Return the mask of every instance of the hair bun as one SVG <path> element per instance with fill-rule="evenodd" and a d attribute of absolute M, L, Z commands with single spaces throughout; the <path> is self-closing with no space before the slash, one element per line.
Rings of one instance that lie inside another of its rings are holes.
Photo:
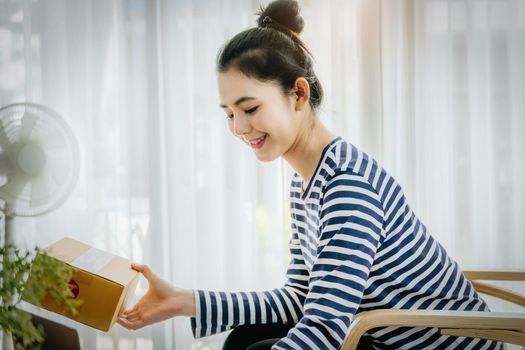
<path fill-rule="evenodd" d="M 268 4 L 266 8 L 261 5 L 259 12 L 255 14 L 260 16 L 257 20 L 257 24 L 262 27 L 268 25 L 268 22 L 274 22 L 289 29 L 298 35 L 304 30 L 304 21 L 300 13 L 299 5 L 296 0 L 276 0 Z"/>

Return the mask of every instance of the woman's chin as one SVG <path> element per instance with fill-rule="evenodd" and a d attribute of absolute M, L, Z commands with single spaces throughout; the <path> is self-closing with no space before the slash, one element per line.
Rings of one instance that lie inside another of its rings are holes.
<path fill-rule="evenodd" d="M 269 153 L 263 152 L 256 152 L 256 156 L 259 161 L 266 162 L 270 162 L 279 157 Z"/>

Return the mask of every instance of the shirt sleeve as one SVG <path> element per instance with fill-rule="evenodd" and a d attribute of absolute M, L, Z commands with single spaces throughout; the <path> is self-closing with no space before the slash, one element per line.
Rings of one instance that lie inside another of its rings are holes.
<path fill-rule="evenodd" d="M 360 176 L 346 173 L 337 175 L 327 182 L 320 208 L 319 239 L 316 258 L 312 267 L 309 280 L 309 290 L 304 301 L 302 318 L 287 335 L 272 346 L 272 350 L 293 349 L 338 349 L 342 344 L 361 301 L 382 233 L 384 214 L 379 196 L 370 184 Z"/>
<path fill-rule="evenodd" d="M 234 327 L 245 324 L 286 323 L 297 323 L 302 316 L 302 306 L 308 291 L 308 284 L 309 274 L 303 259 L 297 234 L 293 231 L 289 244 L 291 259 L 286 274 L 286 281 L 283 287 L 265 291 L 239 292 L 219 292 L 196 289 L 194 293 L 196 302 L 196 316 L 190 318 L 193 335 L 195 339 L 226 331 Z"/>

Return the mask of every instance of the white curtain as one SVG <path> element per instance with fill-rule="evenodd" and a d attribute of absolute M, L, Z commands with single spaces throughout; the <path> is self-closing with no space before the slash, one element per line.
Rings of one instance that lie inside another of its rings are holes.
<path fill-rule="evenodd" d="M 0 1 L 0 106 L 22 101 L 40 102 L 56 110 L 73 128 L 81 147 L 79 183 L 65 204 L 45 216 L 15 220 L 16 241 L 25 246 L 45 246 L 66 235 L 150 266 L 160 275 L 180 287 L 220 290 L 261 290 L 282 285 L 288 259 L 289 226 L 287 192 L 291 170 L 285 162 L 259 163 L 250 150 L 229 134 L 218 96 L 215 70 L 215 55 L 225 40 L 254 24 L 259 1 L 229 0 L 120 0 L 34 0 Z M 525 2 L 520 0 L 395 0 L 327 1 L 299 0 L 306 25 L 303 37 L 316 58 L 316 70 L 325 89 L 325 99 L 320 117 L 331 130 L 374 156 L 401 183 L 412 207 L 432 233 L 464 268 L 524 268 L 525 235 L 525 67 Z M 76 327 L 85 349 L 219 349 L 227 332 L 194 342 L 187 318 L 178 318 L 133 332 L 116 325 L 109 333 L 100 332 L 46 312 L 46 316 Z M 147 289 L 145 281 L 138 288 L 135 300 Z"/>

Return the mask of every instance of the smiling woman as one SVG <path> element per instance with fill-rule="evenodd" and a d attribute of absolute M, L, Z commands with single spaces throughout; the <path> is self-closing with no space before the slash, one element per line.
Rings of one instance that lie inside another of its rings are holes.
<path fill-rule="evenodd" d="M 257 27 L 238 33 L 219 51 L 217 66 L 219 94 L 230 131 L 253 149 L 257 159 L 267 162 L 282 157 L 295 171 L 290 185 L 291 219 L 292 234 L 289 241 L 290 261 L 284 285 L 271 290 L 239 292 L 210 291 L 198 289 L 191 291 L 176 288 L 158 277 L 146 266 L 133 266 L 149 280 L 149 290 L 143 298 L 118 321 L 124 326 L 135 329 L 174 316 L 191 316 L 191 324 L 194 337 L 199 338 L 233 329 L 222 349 L 339 349 L 357 313 L 379 308 L 489 311 L 488 307 L 465 277 L 457 263 L 433 237 L 412 210 L 400 185 L 373 157 L 342 138 L 331 133 L 316 116 L 324 93 L 313 69 L 311 54 L 299 37 L 304 25 L 297 2 L 290 0 L 276 0 L 260 10 Z M 442 335 L 434 328 L 403 328 L 388 327 L 369 331 L 360 346 L 395 349 L 468 348 L 501 349 L 501 344 L 490 341 Z"/>
<path fill-rule="evenodd" d="M 298 76 L 290 90 L 283 94 L 284 88 L 277 83 L 270 83 L 250 78 L 237 69 L 228 67 L 218 74 L 218 85 L 220 97 L 224 102 L 221 106 L 227 114 L 229 130 L 236 136 L 248 144 L 255 152 L 258 159 L 262 161 L 272 161 L 281 156 L 296 168 L 300 169 L 307 178 L 311 175 L 319 157 L 320 151 L 326 143 L 333 139 L 333 135 L 320 123 L 314 112 L 309 82 L 303 76 Z M 304 156 L 309 156 L 309 162 L 302 161 Z"/>
<path fill-rule="evenodd" d="M 224 41 L 247 29 L 285 40 L 298 18 L 286 11 L 279 17 L 269 5 L 265 10 L 271 21 L 254 15 L 259 3 L 270 4 L 272 0 L 173 0 L 36 1 L 0 1 L 0 105 L 32 100 L 57 110 L 75 130 L 81 146 L 79 183 L 69 200 L 57 211 L 31 219 L 13 220 L 17 241 L 24 246 L 46 246 L 68 235 L 104 250 L 117 252 L 135 261 L 147 263 L 156 274 L 179 287 L 238 291 L 265 290 L 284 285 L 290 252 L 287 242 L 292 236 L 299 244 L 324 240 L 304 235 L 306 227 L 317 227 L 308 215 L 306 224 L 296 221 L 292 230 L 290 208 L 295 218 L 301 218 L 299 184 L 306 190 L 309 180 L 293 176 L 293 194 L 289 186 L 294 169 L 282 158 L 267 163 L 257 160 L 272 148 L 273 134 L 258 152 L 229 131 L 226 114 L 249 121 L 268 107 L 256 91 L 220 96 L 216 85 L 216 56 Z M 525 0 L 400 0 L 396 1 L 298 0 L 305 28 L 298 36 L 315 56 L 315 72 L 324 90 L 323 101 L 315 112 L 322 124 L 376 159 L 402 186 L 410 209 L 462 268 L 522 269 L 525 265 L 525 214 L 525 64 Z M 258 314 L 243 311 L 222 313 L 223 305 L 234 310 L 230 294 L 204 294 L 208 301 L 220 303 L 206 316 L 210 323 L 215 312 L 235 324 L 213 323 L 212 336 L 194 339 L 188 318 L 176 317 L 130 332 L 117 325 L 109 333 L 95 332 L 66 319 L 54 319 L 78 330 L 84 348 L 116 350 L 220 349 L 229 333 L 244 334 L 245 322 L 260 321 Z M 285 54 L 292 66 L 265 84 L 276 84 L 289 73 L 294 76 L 285 85 L 293 90 L 297 68 L 309 82 L 310 98 L 316 98 L 314 79 L 310 78 L 303 51 L 288 51 L 279 39 L 269 57 Z M 255 332 L 280 338 L 287 336 L 278 322 L 255 325 Z M 487 300 L 492 311 L 517 312 L 510 304 L 497 303 L 493 298 Z M 388 251 L 392 239 L 382 241 L 375 257 L 393 256 Z M 314 289 L 300 310 L 310 316 Z M 235 299 L 254 305 L 252 294 L 240 293 Z M 234 108 L 234 101 L 243 96 L 257 98 Z M 395 203 L 400 193 L 379 188 Z M 283 33 L 267 27 L 273 21 L 284 24 Z M 319 266 L 307 278 L 315 288 Z M 263 71 L 260 55 L 252 55 L 255 67 Z M 135 297 L 140 298 L 149 285 L 140 283 Z M 367 281 L 373 284 L 378 273 L 374 266 Z M 187 304 L 195 303 L 193 291 L 187 291 Z M 390 184 L 383 177 L 372 178 L 384 187 Z M 258 77 L 244 68 L 244 75 L 258 82 Z M 420 280 L 422 291 L 435 280 Z M 256 129 L 249 137 L 257 137 L 268 131 Z M 501 283 L 524 294 L 521 286 Z M 372 166 L 366 174 L 381 176 Z M 175 315 L 169 303 L 166 318 Z M 298 256 L 310 258 L 305 247 Z M 323 193 L 312 186 L 312 197 Z M 340 152 L 327 160 L 344 158 Z M 219 103 L 233 107 L 220 110 Z M 322 174 L 331 170 L 321 164 Z M 242 114 L 257 106 L 253 114 Z M 305 204 L 311 211 L 315 201 Z"/>

